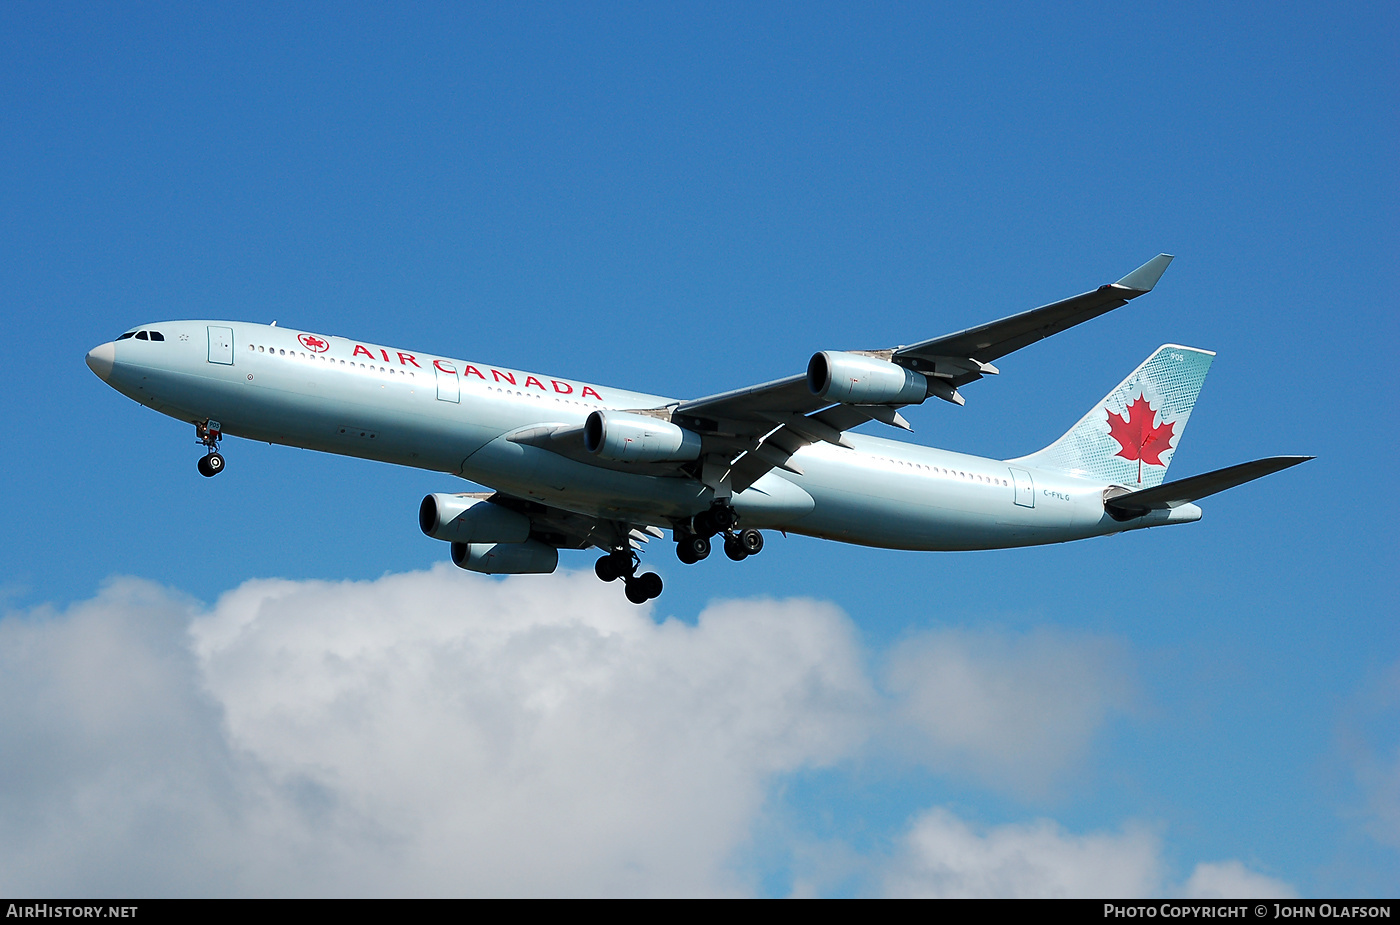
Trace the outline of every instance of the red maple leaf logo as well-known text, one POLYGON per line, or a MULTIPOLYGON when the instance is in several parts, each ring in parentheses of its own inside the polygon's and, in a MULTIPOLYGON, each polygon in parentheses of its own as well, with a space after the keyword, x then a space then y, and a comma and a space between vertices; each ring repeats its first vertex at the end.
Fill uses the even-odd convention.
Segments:
POLYGON ((315 352, 323 352, 328 348, 329 344, 324 340, 312 334, 302 334, 297 338, 306 348, 315 352))
POLYGON ((1163 421, 1161 425, 1153 426, 1155 413, 1141 392, 1139 398, 1128 404, 1125 409, 1126 415, 1119 416, 1108 410, 1108 422, 1110 429, 1110 436, 1120 444, 1120 451, 1116 455, 1131 461, 1139 461, 1139 483, 1141 483, 1141 463, 1160 466, 1167 465, 1161 459, 1161 453, 1171 448, 1171 440, 1174 435, 1175 422, 1163 421))

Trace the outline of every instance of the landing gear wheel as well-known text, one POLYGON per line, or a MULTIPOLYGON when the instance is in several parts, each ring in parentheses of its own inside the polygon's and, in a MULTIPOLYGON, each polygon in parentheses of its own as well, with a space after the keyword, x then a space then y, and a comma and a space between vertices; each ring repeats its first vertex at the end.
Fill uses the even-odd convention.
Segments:
POLYGON ((598 559, 595 565, 595 573, 598 578, 606 582, 611 582, 622 576, 619 573, 616 569, 616 564, 612 555, 604 555, 598 559))
POLYGON ((710 522, 721 532, 727 531, 734 527, 738 520, 737 512, 727 502, 715 502, 708 513, 710 522))
POLYGON ((197 464, 197 468, 200 474, 206 477, 211 477, 214 473, 208 464, 208 456, 199 458, 197 464))
POLYGON ((658 596, 662 590, 662 579, 655 573, 645 573, 626 582, 625 593, 628 600, 635 604, 641 604, 658 596))
POLYGON ((638 576, 635 580, 648 599, 653 599, 657 597, 661 594, 663 587, 663 583, 661 577, 655 573, 648 572, 638 576))
POLYGON ((749 554, 743 546, 738 536, 732 534, 725 536, 724 545, 724 551, 727 557, 734 561, 741 561, 746 558, 749 554))
POLYGON ((601 580, 610 582, 620 578, 630 578, 635 572, 637 563, 632 555, 627 552, 612 552, 600 558, 595 565, 595 573, 601 580))
POLYGON ((755 555, 763 549, 764 545, 764 538, 759 530, 750 528, 740 531, 738 535, 738 543, 743 548, 747 555, 755 555))
POLYGON ((216 452, 206 456, 205 460, 211 476, 217 474, 223 470, 225 466, 225 461, 221 454, 216 452))
POLYGON ((700 534, 689 534, 677 541, 677 556, 684 564, 693 564, 706 558, 711 553, 711 544, 708 538, 700 534))

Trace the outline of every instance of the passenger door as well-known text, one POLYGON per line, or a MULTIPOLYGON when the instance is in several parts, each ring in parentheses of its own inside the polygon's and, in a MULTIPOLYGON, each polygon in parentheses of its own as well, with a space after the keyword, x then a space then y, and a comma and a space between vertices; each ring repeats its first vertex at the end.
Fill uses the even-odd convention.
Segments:
POLYGON ((1014 468, 1010 468, 1015 488, 1015 495, 1014 504, 1028 508, 1034 508, 1035 504, 1034 486, 1031 474, 1026 470, 1014 468))
POLYGON ((233 365, 234 361, 233 333, 231 327, 213 326, 208 326, 208 362, 223 365, 233 365))
POLYGON ((437 391, 437 400, 458 403, 460 399, 460 391, 459 382, 454 366, 444 361, 436 361, 434 367, 436 371, 437 391))

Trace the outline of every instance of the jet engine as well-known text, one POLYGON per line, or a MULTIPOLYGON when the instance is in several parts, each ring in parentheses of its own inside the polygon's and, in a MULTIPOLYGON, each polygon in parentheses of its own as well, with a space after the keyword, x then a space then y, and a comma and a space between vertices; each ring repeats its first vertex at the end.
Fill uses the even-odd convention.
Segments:
POLYGON ((536 540, 528 540, 524 542, 502 543, 476 543, 454 542, 451 547, 451 560, 460 568, 486 574, 548 574, 554 572, 558 563, 558 549, 536 540))
POLYGON ((488 502, 481 498, 453 494, 440 493, 427 495, 421 502, 419 516, 420 528, 428 537, 456 543, 520 543, 528 539, 530 528, 529 518, 522 514, 488 502))
POLYGON ((584 424, 584 446, 587 451, 607 460, 629 462, 678 462, 698 459, 701 451, 701 441, 699 436, 672 423, 648 416, 614 411, 593 411, 584 424))
POLYGON ((825 400, 849 404, 919 404, 929 395, 928 381, 923 375, 879 358, 843 352, 825 351, 815 354, 808 363, 807 378, 810 391, 825 400))

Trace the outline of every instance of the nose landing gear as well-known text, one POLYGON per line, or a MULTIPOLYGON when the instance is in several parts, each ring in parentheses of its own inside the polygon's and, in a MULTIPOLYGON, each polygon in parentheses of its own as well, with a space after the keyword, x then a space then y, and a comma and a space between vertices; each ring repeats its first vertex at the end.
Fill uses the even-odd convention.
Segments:
POLYGON ((221 424, 217 421, 210 420, 202 423, 196 423, 197 442, 206 447, 206 455, 199 460, 197 467, 200 474, 206 477, 211 477, 224 470, 225 460, 217 450, 218 442, 222 439, 221 424))

